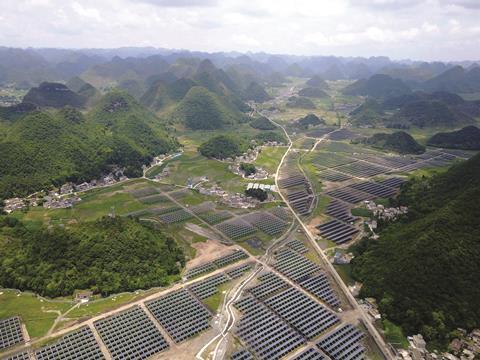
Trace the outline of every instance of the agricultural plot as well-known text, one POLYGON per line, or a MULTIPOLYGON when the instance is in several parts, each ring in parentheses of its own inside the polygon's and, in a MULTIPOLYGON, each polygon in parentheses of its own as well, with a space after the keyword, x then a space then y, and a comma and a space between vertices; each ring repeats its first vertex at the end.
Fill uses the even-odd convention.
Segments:
POLYGON ((235 240, 252 235, 256 233, 256 229, 250 224, 241 219, 233 219, 221 223, 217 225, 216 224, 216 228, 226 235, 228 237, 235 240))
POLYGON ((334 313, 322 306, 300 291, 292 287, 286 290, 265 300, 264 303, 277 314, 281 316, 285 320, 305 337, 310 340, 314 338, 335 324, 339 322, 339 318, 334 313))
POLYGON ((370 164, 364 161, 358 161, 353 163, 337 167, 336 170, 340 171, 340 172, 348 174, 355 177, 364 177, 362 178, 372 177, 384 173, 391 170, 389 168, 381 167, 376 165, 370 164))
POLYGON ((350 241, 359 231, 357 228, 335 219, 322 224, 316 227, 318 228, 321 236, 330 240, 337 244, 341 244, 350 241))
POLYGON ((312 274, 321 270, 319 266, 303 256, 285 247, 277 251, 275 255, 275 263, 274 265, 277 270, 294 281, 297 282, 304 278, 305 278, 312 274))
POLYGON ((320 179, 333 182, 340 182, 348 180, 352 178, 352 177, 346 174, 333 170, 327 170, 319 171, 318 175, 320 179))
POLYGON ((12 317, 6 319, 0 320, 0 350, 4 349, 11 346, 24 342, 24 339, 20 319, 20 318, 16 316, 12 317))
POLYGON ((154 300, 146 302, 146 306, 167 332, 172 339, 177 343, 189 338, 209 328, 210 324, 211 315, 207 309, 192 295, 186 290, 181 290, 166 295, 154 300))
POLYGON ((146 205, 151 205, 161 203, 167 203, 171 201, 165 196, 160 194, 153 194, 155 195, 151 195, 144 197, 138 198, 138 200, 142 203, 146 205))
POLYGON ((270 236, 275 236, 283 233, 288 224, 279 218, 267 212, 256 212, 243 216, 242 219, 260 230, 270 236))
POLYGON ((286 243, 285 245, 298 253, 302 254, 308 252, 308 248, 305 246, 303 242, 297 239, 295 239, 286 243))
POLYGON ((107 348, 113 359, 145 359, 170 347, 167 342, 155 325, 144 311, 139 306, 135 306, 127 310, 101 320, 96 321, 94 325, 107 348))
POLYGON ((202 300, 216 294, 218 290, 218 286, 229 281, 230 280, 225 274, 221 273, 210 277, 204 280, 198 282, 188 287, 188 291, 189 290, 198 298, 202 300))
POLYGON ((352 223, 358 219, 356 217, 351 215, 349 206, 343 202, 335 199, 332 199, 328 205, 325 212, 328 215, 335 218, 348 223, 352 223))
POLYGON ((283 280, 279 277, 273 273, 269 272, 260 275, 256 278, 261 282, 247 289, 250 293, 258 299, 262 299, 267 297, 281 290, 286 289, 289 285, 283 280))
POLYGON ((353 189, 350 187, 339 188, 325 193, 326 195, 342 200, 349 203, 354 204, 358 203, 362 201, 369 200, 373 199, 375 196, 365 192, 353 189))
POLYGON ((190 210, 195 214, 201 214, 212 211, 215 209, 215 205, 214 203, 210 201, 208 201, 201 203, 201 204, 190 207, 190 210))
POLYGON ((142 188, 129 191, 130 194, 134 197, 138 199, 147 197, 148 196, 154 195, 159 193, 157 189, 154 187, 146 187, 142 188))
POLYGON ((350 359, 355 360, 364 358, 365 348, 362 346, 361 341, 364 336, 362 332, 351 325, 344 325, 321 338, 316 344, 316 345, 330 357, 336 360, 343 360, 350 359))
POLYGON ((35 352, 35 356, 37 360, 55 360, 59 359, 66 360, 86 360, 105 359, 91 329, 85 326, 67 335, 52 344, 44 347, 35 352))
POLYGON ((312 137, 320 138, 326 134, 327 134, 335 130, 335 128, 331 128, 330 127, 326 128, 320 128, 309 131, 306 134, 307 136, 312 137))
POLYGON ((181 209, 181 208, 175 205, 175 206, 160 207, 149 209, 149 212, 152 214, 157 215, 161 215, 177 211, 181 209))
POLYGON ((304 338, 296 331, 292 328, 280 317, 263 304, 252 298, 245 298, 249 300, 240 303, 238 307, 242 312, 242 317, 241 317, 236 331, 237 335, 254 355, 261 360, 277 360, 282 358, 286 355, 305 343, 304 338))
POLYGON ((371 194, 376 197, 387 198, 391 197, 396 194, 396 189, 389 187, 383 185, 375 182, 360 182, 347 187, 357 190, 371 194))
POLYGON ((230 218, 233 216, 230 212, 226 211, 210 211, 212 212, 208 212, 200 214, 199 215, 200 218, 208 223, 208 224, 213 225, 217 224, 230 218))
POLYGON ((185 197, 189 194, 189 190, 177 190, 179 191, 175 191, 168 194, 173 198, 177 200, 181 199, 185 197))
POLYGON ((171 212, 158 216, 159 219, 163 222, 169 224, 182 222, 190 219, 193 218, 193 215, 187 211, 183 209, 182 209, 175 211, 171 212))
POLYGON ((333 290, 329 281, 327 277, 324 273, 320 273, 299 281, 299 285, 319 299, 323 301, 334 309, 340 306, 340 302, 333 290))
POLYGON ((319 351, 319 350, 313 347, 311 347, 299 354, 290 360, 324 360, 325 358, 319 351))

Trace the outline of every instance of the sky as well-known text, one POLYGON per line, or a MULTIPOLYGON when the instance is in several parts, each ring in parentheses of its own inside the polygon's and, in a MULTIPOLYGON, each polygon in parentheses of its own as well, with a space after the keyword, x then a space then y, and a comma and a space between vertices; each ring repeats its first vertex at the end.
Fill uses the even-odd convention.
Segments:
POLYGON ((303 55, 369 56, 388 56, 394 59, 435 60, 480 60, 480 0, 120 0, 1 0, 0 21, 0 46, 23 47, 92 48, 111 48, 129 46, 146 46, 214 52, 219 51, 260 52, 303 55))

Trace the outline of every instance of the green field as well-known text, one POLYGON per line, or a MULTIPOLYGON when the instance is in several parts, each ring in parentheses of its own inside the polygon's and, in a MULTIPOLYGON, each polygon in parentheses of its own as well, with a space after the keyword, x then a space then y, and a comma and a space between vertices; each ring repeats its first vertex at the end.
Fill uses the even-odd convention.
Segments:
POLYGON ((255 161, 255 165, 264 169, 270 173, 268 174, 274 174, 280 162, 282 157, 286 151, 287 147, 264 147, 259 155, 255 161))
POLYGON ((382 323, 386 340, 395 347, 405 349, 409 347, 409 343, 401 328, 388 320, 384 319, 382 323))
POLYGON ((38 298, 33 294, 29 293, 22 293, 10 290, 0 290, 0 319, 7 318, 13 316, 20 316, 22 320, 25 324, 30 337, 40 337, 46 334, 54 323, 55 319, 59 316, 58 312, 64 313, 74 305, 72 301, 64 300, 50 300, 38 298))
POLYGON ((369 218, 373 217, 373 212, 365 208, 357 207, 359 208, 355 208, 351 209, 351 212, 353 216, 357 216, 369 218))

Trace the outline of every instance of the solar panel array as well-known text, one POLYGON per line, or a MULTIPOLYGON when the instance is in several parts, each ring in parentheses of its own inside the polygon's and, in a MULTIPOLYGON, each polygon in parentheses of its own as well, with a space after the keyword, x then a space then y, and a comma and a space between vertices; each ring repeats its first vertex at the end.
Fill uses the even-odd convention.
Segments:
POLYGON ((30 356, 28 352, 19 352, 21 353, 17 353, 9 357, 5 358, 5 360, 30 360, 30 356))
POLYGON ((285 245, 295 251, 301 254, 305 253, 309 251, 307 247, 305 246, 303 242, 297 239, 295 239, 286 243, 285 245))
POLYGON ((361 182, 348 186, 351 188, 365 192, 373 195, 377 197, 386 198, 390 197, 396 194, 396 190, 394 188, 390 187, 374 182, 361 182))
POLYGON ((224 233, 228 237, 232 239, 239 239, 256 233, 256 229, 250 224, 241 219, 240 218, 229 220, 216 225, 217 229, 224 233))
POLYGON ((158 194, 153 194, 155 195, 150 195, 145 197, 139 198, 137 199, 144 204, 148 205, 160 203, 166 203, 171 201, 166 197, 164 195, 158 194))
POLYGON ((329 305, 333 308, 336 308, 340 306, 340 302, 332 288, 330 283, 328 279, 324 273, 319 273, 308 278, 301 280, 299 283, 300 286, 315 296, 329 305))
POLYGON ((253 263, 246 263, 232 269, 226 270, 225 272, 231 279, 235 279, 240 277, 248 271, 252 269, 254 265, 253 263))
POLYGON ((249 288, 248 287, 248 291, 258 299, 262 299, 267 297, 281 290, 286 289, 289 285, 283 280, 279 277, 273 273, 268 272, 262 274, 258 277, 259 283, 249 288))
POLYGON ((316 343, 318 347, 334 360, 355 360, 364 358, 365 349, 360 343, 364 335, 361 331, 349 324, 336 329, 323 337, 316 343))
POLYGON ((52 344, 44 347, 35 352, 35 356, 37 360, 55 360, 59 359, 66 360, 88 360, 105 359, 91 329, 85 326, 80 329, 66 335, 59 340, 52 344))
POLYGON ((190 279, 195 277, 206 273, 211 272, 217 269, 239 261, 248 257, 248 255, 242 250, 235 249, 235 250, 228 254, 220 257, 210 262, 208 262, 192 268, 187 271, 185 275, 186 279, 190 279))
POLYGON ((376 197, 371 194, 362 191, 356 190, 347 186, 326 192, 327 195, 344 201, 353 204, 355 204, 365 200, 370 200, 376 197))
POLYGON ((311 347, 299 354, 290 360, 322 360, 326 358, 319 352, 319 350, 314 347, 311 347))
POLYGON ((238 325, 236 333, 254 354, 256 358, 261 359, 276 360, 281 358, 305 343, 304 338, 280 317, 263 304, 252 298, 247 298, 240 304, 239 309, 243 313, 238 325))
POLYGON ((359 231, 358 229, 350 225, 338 220, 334 219, 319 225, 316 227, 319 231, 321 236, 330 240, 337 244, 341 244, 350 241, 359 231))
POLYGON ((210 323, 211 315, 207 309, 191 294, 187 290, 184 289, 168 294, 154 300, 146 302, 147 307, 157 320, 168 333, 171 338, 177 343, 189 338, 210 327, 210 323))
POLYGON ((145 359, 170 347, 167 342, 155 325, 144 311, 139 306, 135 306, 127 310, 94 322, 95 327, 106 346, 113 359, 132 359, 145 359))
POLYGON ((338 219, 345 222, 351 223, 357 220, 357 218, 351 215, 350 211, 350 207, 345 203, 341 201, 334 199, 332 199, 327 206, 325 213, 330 216, 338 219))
POLYGON ((290 278, 294 281, 298 281, 322 269, 319 266, 303 256, 299 254, 288 248, 284 247, 277 251, 275 255, 275 268, 279 271, 286 276, 290 278))
POLYGON ((290 286, 289 288, 265 300, 264 303, 277 314, 287 321, 295 329, 308 339, 312 339, 330 327, 339 322, 339 318, 332 312, 316 302, 302 292, 290 286))
POLYGON ((18 344, 24 341, 20 318, 16 316, 12 317, 6 319, 0 320, 0 349, 4 349, 13 345, 18 344))
POLYGON ((180 209, 175 211, 160 215, 158 217, 161 221, 168 224, 182 222, 190 219, 193 218, 193 215, 187 211, 183 209, 180 209))
POLYGON ((268 211, 277 217, 285 221, 289 221, 291 219, 291 215, 290 211, 286 208, 277 206, 268 211))
POLYGON ((352 178, 351 176, 335 170, 327 169, 326 170, 320 171, 318 174, 319 177, 324 180, 334 182, 340 182, 348 180, 352 178))
POLYGON ((273 236, 281 234, 285 229, 287 227, 288 223, 277 217, 267 212, 256 212, 248 214, 241 218, 246 221, 268 235, 273 236))
POLYGON ((211 212, 203 213, 199 215, 200 218, 208 223, 208 224, 212 225, 217 224, 223 221, 232 217, 231 213, 227 211, 213 211, 211 212))
POLYGON ((335 169, 339 171, 356 177, 361 177, 365 178, 368 177, 372 177, 386 172, 390 170, 389 168, 371 164, 367 162, 363 161, 358 161, 353 163, 340 166, 335 169))
POLYGON ((379 181, 380 184, 391 187, 396 188, 400 188, 402 184, 406 182, 406 180, 402 178, 394 177, 393 178, 389 178, 379 181))
POLYGON ((242 349, 233 353, 231 356, 231 360, 254 360, 254 358, 252 354, 247 350, 246 349, 242 349))
POLYGON ((187 288, 196 296, 200 299, 204 299, 209 297, 217 293, 219 285, 227 282, 230 280, 224 273, 220 273, 207 278, 207 279, 197 282, 187 288))

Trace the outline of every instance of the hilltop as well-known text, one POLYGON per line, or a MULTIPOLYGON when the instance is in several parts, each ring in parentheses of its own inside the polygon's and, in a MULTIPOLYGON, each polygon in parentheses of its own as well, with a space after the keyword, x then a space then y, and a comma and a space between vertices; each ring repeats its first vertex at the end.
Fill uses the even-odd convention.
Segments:
POLYGON ((383 317, 401 325, 405 333, 410 334, 420 333, 435 345, 444 347, 451 338, 450 333, 457 328, 473 329, 480 327, 480 313, 477 305, 480 301, 480 290, 477 285, 480 268, 480 242, 478 241, 480 209, 478 202, 480 195, 480 154, 469 160, 451 167, 447 172, 430 178, 416 178, 403 187, 398 203, 409 206, 409 212, 400 222, 390 225, 381 233, 378 240, 364 242, 357 249, 352 263, 354 276, 363 283, 360 297, 372 296, 377 299, 383 317))
POLYGON ((444 148, 448 148, 468 150, 480 150, 480 128, 473 126, 468 126, 459 130, 450 132, 438 133, 433 136, 428 140, 427 144, 431 146, 435 146, 444 148))
POLYGON ((379 102, 373 99, 367 99, 365 102, 353 110, 350 114, 352 121, 352 123, 358 126, 363 126, 367 125, 374 126, 378 124, 382 124, 386 118, 386 115, 382 106, 379 102))
POLYGON ((400 79, 396 79, 384 74, 376 74, 367 79, 361 79, 347 86, 342 92, 346 95, 368 96, 376 98, 387 98, 407 94, 411 92, 410 88, 400 79))
POLYGON ((329 98, 330 96, 323 90, 319 88, 313 87, 305 87, 298 92, 298 95, 305 97, 320 98, 329 98))
POLYGON ((87 98, 84 96, 78 94, 71 90, 65 85, 58 83, 43 82, 37 87, 31 88, 23 98, 23 102, 34 104, 40 107, 46 107, 61 108, 67 105, 80 108, 86 104, 87 98))
POLYGON ((383 133, 377 133, 368 138, 363 141, 364 143, 373 147, 379 148, 383 150, 393 151, 402 154, 420 154, 424 152, 426 148, 421 145, 409 134, 403 131, 399 131, 391 134, 383 133))
POLYGON ((127 176, 138 176, 141 172, 141 166, 149 162, 154 155, 167 152, 177 146, 176 140, 169 136, 158 118, 140 105, 130 96, 122 92, 116 91, 105 95, 97 105, 84 115, 74 108, 66 108, 52 112, 33 111, 17 119, 6 128, 5 137, 0 140, 0 197, 8 197, 27 194, 47 187, 52 184, 59 185, 67 181, 81 182, 99 177, 111 164, 125 167, 127 176))
POLYGON ((252 100, 258 103, 261 103, 270 100, 271 98, 262 86, 255 82, 251 82, 244 92, 244 94, 243 98, 246 100, 252 100))
POLYGON ((467 70, 460 66, 456 66, 426 81, 421 85, 424 90, 433 92, 434 91, 445 91, 455 93, 472 93, 480 91, 480 67, 475 67, 469 70, 467 70))
POLYGON ((0 254, 0 283, 5 287, 33 291, 43 296, 54 297, 72 295, 76 289, 89 289, 104 295, 168 285, 174 280, 179 278, 180 271, 185 262, 183 253, 172 238, 163 231, 143 224, 132 219, 104 217, 94 222, 88 222, 71 226, 67 228, 51 227, 30 228, 17 221, 0 217, 0 240, 2 247, 0 254))

